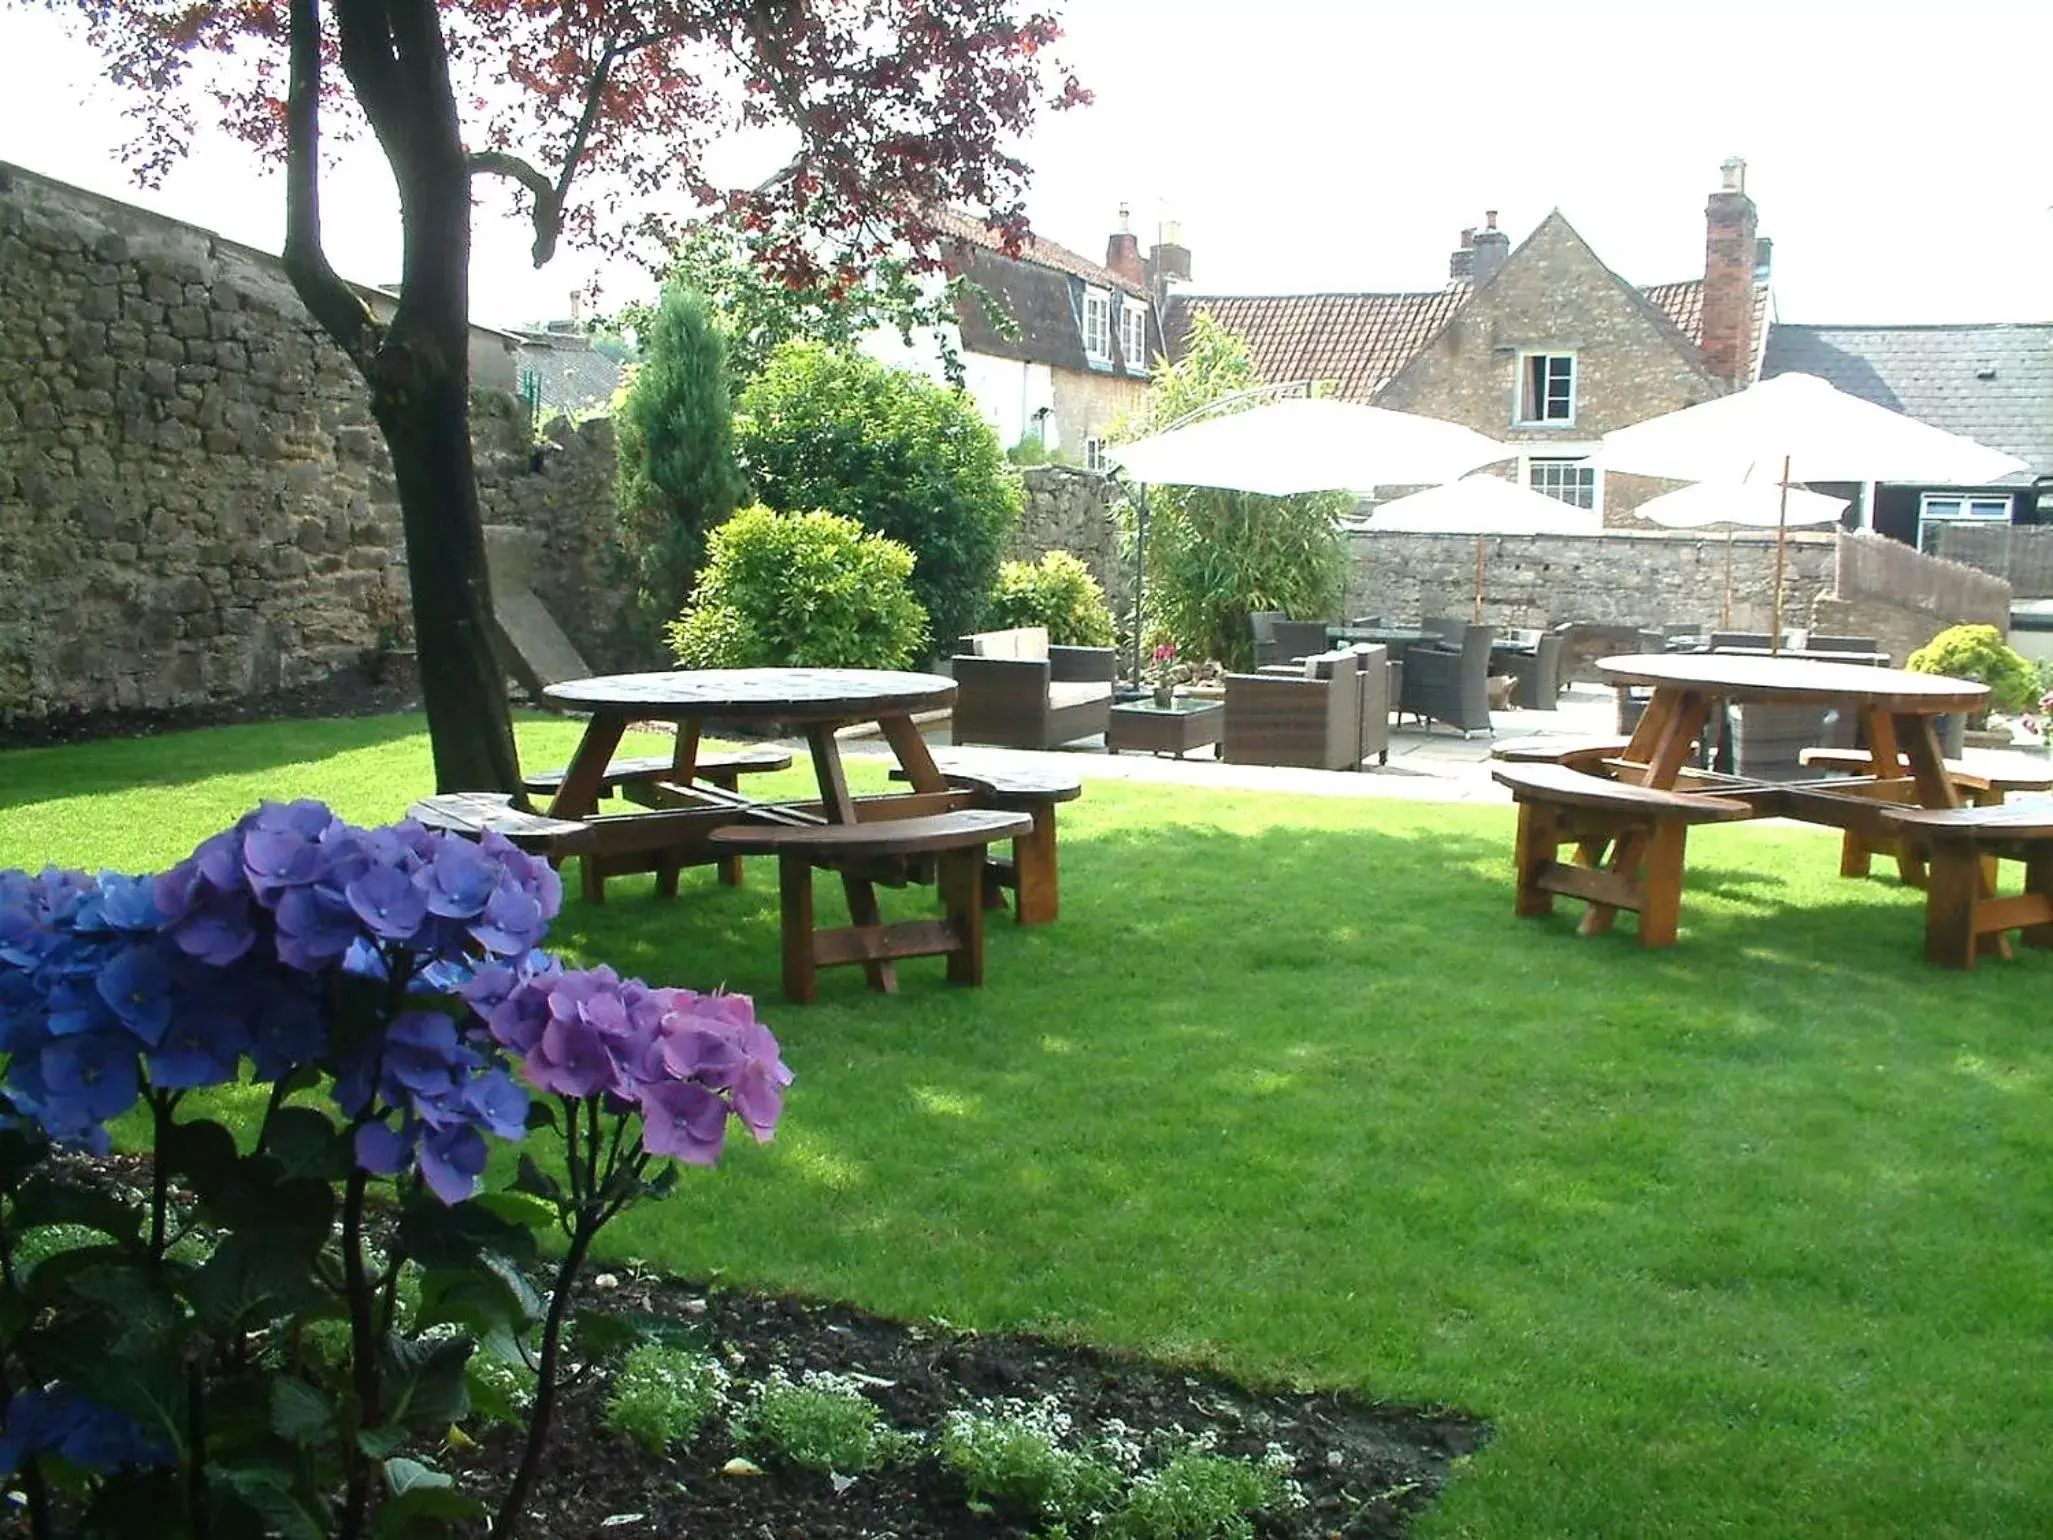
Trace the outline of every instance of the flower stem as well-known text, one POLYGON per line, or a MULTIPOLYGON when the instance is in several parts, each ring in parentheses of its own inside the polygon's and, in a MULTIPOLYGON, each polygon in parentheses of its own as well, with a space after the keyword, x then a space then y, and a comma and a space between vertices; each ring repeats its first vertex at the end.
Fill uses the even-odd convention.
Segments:
MULTIPOLYGON (((379 1383, 371 1292, 364 1265, 362 1220, 369 1173, 354 1164, 347 1179, 343 1212, 343 1262, 352 1341, 352 1370, 357 1403, 356 1424, 360 1430, 379 1426, 378 1390, 379 1383)), ((359 1441, 351 1438, 347 1458, 348 1479, 345 1509, 337 1540, 354 1540, 361 1534, 369 1502, 370 1467, 359 1441)))
POLYGON ((550 1428, 557 1387, 558 1360, 563 1325, 568 1312, 575 1281, 603 1219, 583 1211, 556 1276, 544 1324, 535 1400, 520 1464, 490 1530, 494 1540, 511 1540, 517 1535, 550 1428))

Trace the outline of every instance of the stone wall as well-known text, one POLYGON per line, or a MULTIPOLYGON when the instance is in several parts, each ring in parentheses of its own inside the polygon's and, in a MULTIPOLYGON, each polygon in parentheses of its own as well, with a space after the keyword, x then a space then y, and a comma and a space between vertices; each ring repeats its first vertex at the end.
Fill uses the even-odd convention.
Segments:
MULTIPOLYGON (((1570 621, 1651 627, 1720 626, 1728 551, 1732 570, 1732 629, 1767 629, 1770 624, 1775 548, 1773 537, 1707 537, 1608 532, 1602 535, 1483 537, 1483 612, 1486 622, 1503 627, 1543 627, 1570 621)), ((1478 540, 1471 535, 1354 533, 1343 607, 1347 615, 1411 619, 1432 613, 1469 617, 1475 604, 1478 540)), ((1833 552, 1831 537, 1791 535, 1785 573, 1785 624, 1807 624, 1812 602, 1832 584, 1833 552)))
MULTIPOLYGON (((114 712, 170 715, 315 687, 362 671, 379 650, 408 643, 401 523, 386 453, 353 367, 314 327, 274 259, 211 233, 0 164, 0 733, 29 734, 114 712)), ((484 517, 537 528, 547 553, 537 585, 597 667, 613 656, 596 633, 619 606, 606 548, 613 452, 608 427, 590 427, 535 449, 515 397, 481 397, 477 427, 484 517)))
POLYGON ((1033 561, 1051 549, 1065 550, 1078 557, 1101 583, 1116 616, 1130 599, 1132 570, 1113 505, 1120 499, 1105 476, 1067 466, 1050 464, 1023 469, 1025 501, 1021 519, 1005 554, 1007 559, 1033 561))

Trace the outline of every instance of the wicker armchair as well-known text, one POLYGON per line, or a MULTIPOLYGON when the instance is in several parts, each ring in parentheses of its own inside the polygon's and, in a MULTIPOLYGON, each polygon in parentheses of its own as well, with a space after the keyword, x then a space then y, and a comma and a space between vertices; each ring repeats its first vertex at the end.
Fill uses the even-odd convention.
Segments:
POLYGON ((1324 652, 1327 647, 1328 622, 1291 620, 1265 611, 1266 625, 1256 629, 1256 667, 1290 662, 1324 652))
POLYGON ((1363 755, 1361 734, 1362 694, 1357 653, 1344 651, 1307 658, 1304 674, 1294 678, 1278 672, 1226 675, 1223 758, 1230 763, 1266 764, 1337 770, 1357 768, 1363 755))
POLYGON ((1516 680, 1513 703, 1524 709, 1555 710, 1560 692, 1560 663, 1564 639, 1558 631, 1532 632, 1530 642, 1517 648, 1497 651, 1492 667, 1516 680))
MULTIPOLYGON (((1473 731, 1489 732, 1488 683, 1494 627, 1467 624, 1456 647, 1428 645, 1410 647, 1405 652, 1401 708, 1426 721, 1440 721, 1461 731, 1464 736, 1473 731)), ((1425 629, 1438 629, 1430 619, 1425 629)))
POLYGON ((1045 628, 1033 627, 965 636, 951 663, 958 688, 951 729, 953 743, 1044 749, 1107 731, 1112 701, 1116 659, 1114 649, 1049 646, 1045 628))

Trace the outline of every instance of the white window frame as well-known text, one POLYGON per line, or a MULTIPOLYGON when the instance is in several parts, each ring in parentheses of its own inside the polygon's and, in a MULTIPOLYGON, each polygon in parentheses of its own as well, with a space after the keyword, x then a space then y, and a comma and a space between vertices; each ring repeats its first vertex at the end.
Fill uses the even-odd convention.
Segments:
POLYGON ((1087 435, 1083 442, 1084 469, 1093 472, 1103 472, 1107 467, 1105 452, 1106 445, 1103 436, 1087 435))
MULTIPOLYGON (((1562 445, 1557 448, 1550 445, 1545 453, 1521 455, 1519 461, 1519 484, 1525 488, 1547 496, 1555 495, 1534 484, 1534 468, 1541 465, 1574 464, 1591 472, 1591 509, 1600 513, 1604 506, 1605 474, 1601 466, 1594 463, 1599 445, 1562 445)), ((1566 499, 1557 499, 1572 507, 1583 506, 1566 499)))
POLYGON ((1147 330, 1147 305, 1131 296, 1122 296, 1120 316, 1120 341, 1127 371, 1136 374, 1148 372, 1147 330))
POLYGON ((1082 339, 1086 357, 1095 362, 1111 362, 1111 321, 1110 316, 1111 296, 1108 290, 1086 287, 1083 296, 1082 325, 1082 339))
POLYGON ((1948 523, 1967 523, 2012 522, 2015 498, 2010 494, 1924 492, 1920 496, 1917 549, 1930 554, 1932 547, 1927 538, 1927 531, 1948 523))
POLYGON ((1575 426, 1579 385, 1579 361, 1574 351, 1551 349, 1520 350, 1517 355, 1511 406, 1513 427, 1550 429, 1571 428, 1575 426), (1533 362, 1539 358, 1550 362, 1543 384, 1543 398, 1539 404, 1540 416, 1526 416, 1526 381, 1533 362), (1566 363, 1566 415, 1550 416, 1546 413, 1554 394, 1551 388, 1555 377, 1550 364, 1557 359, 1566 363))

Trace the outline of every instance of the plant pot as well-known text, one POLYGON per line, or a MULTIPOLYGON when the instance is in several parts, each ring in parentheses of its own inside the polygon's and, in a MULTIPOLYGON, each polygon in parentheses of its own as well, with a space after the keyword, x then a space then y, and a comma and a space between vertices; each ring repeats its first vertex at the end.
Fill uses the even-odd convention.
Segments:
POLYGON ((1154 687, 1153 694, 1153 704, 1159 709, 1172 709, 1174 704, 1174 689, 1172 685, 1162 684, 1154 687))

